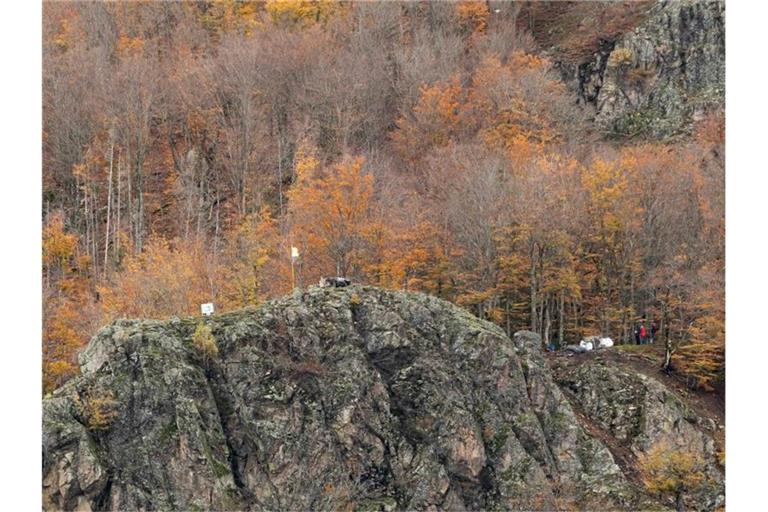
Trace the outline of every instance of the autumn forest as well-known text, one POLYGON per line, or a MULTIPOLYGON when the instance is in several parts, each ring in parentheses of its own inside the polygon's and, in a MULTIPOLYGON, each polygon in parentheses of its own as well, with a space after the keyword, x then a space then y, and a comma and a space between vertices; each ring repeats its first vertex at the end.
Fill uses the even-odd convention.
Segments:
MULTIPOLYGON (((213 302, 218 313, 255 305, 302 287, 316 284, 322 276, 344 276, 357 283, 429 293, 457 304, 511 332, 527 327, 555 347, 600 334, 630 344, 638 322, 658 327, 657 342, 669 347, 673 368, 708 390, 724 376, 724 111, 714 109, 674 137, 654 138, 608 132, 593 122, 593 113, 562 78, 555 56, 544 52, 531 16, 546 17, 545 8, 524 2, 387 3, 271 0, 264 2, 45 3, 43 10, 43 390, 50 391, 78 373, 77 354, 101 326, 121 317, 165 318, 200 314, 200 303, 213 302), (291 247, 300 253, 291 272, 291 247)), ((601 34, 594 32, 570 41, 571 55, 587 53, 601 34)))

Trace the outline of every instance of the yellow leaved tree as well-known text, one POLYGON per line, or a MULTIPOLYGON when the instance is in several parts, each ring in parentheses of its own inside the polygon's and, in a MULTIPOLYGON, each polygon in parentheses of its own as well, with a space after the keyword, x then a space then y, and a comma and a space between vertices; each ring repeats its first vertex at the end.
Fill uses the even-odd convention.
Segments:
POLYGON ((334 16, 341 14, 345 11, 345 7, 341 2, 334 0, 267 0, 265 7, 266 11, 273 23, 284 26, 297 26, 304 27, 315 24, 324 23, 334 16))
POLYGON ((43 387, 45 393, 59 386, 78 372, 76 357, 78 352, 87 342, 90 335, 98 324, 92 305, 90 266, 90 257, 78 253, 78 236, 71 233, 66 229, 63 214, 57 212, 49 215, 43 230, 43 387))
POLYGON ((698 454, 681 449, 677 449, 664 442, 659 442, 638 459, 642 479, 648 490, 664 499, 671 499, 674 503, 677 511, 683 511, 685 495, 696 491, 705 483, 704 462, 698 454))

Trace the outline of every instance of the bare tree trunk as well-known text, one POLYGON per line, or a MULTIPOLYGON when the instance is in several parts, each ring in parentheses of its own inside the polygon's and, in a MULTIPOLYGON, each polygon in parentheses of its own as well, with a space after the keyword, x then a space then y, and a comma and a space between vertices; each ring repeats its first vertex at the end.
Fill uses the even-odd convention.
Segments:
POLYGON ((543 338, 545 346, 548 346, 550 343, 550 330, 551 326, 550 311, 550 302, 548 298, 544 302, 544 327, 543 338))
POLYGON ((580 319, 579 310, 575 299, 571 299, 569 302, 575 329, 578 332, 580 329, 580 319))
POLYGON ((630 303, 631 313, 630 317, 628 321, 628 325, 623 340, 631 342, 631 338, 632 332, 631 325, 633 325, 635 321, 636 314, 635 293, 635 277, 634 272, 630 272, 630 303))
POLYGON ((143 156, 139 153, 137 160, 137 192, 138 196, 137 209, 136 234, 136 252, 141 253, 143 246, 144 214, 145 207, 144 202, 143 179, 143 156))
POLYGON ((621 340, 625 340, 629 338, 629 321, 628 316, 625 311, 623 315, 621 327, 621 332, 619 336, 620 341, 621 340))
POLYGON ((217 188, 216 195, 216 203, 215 224, 214 247, 214 263, 217 263, 218 255, 218 250, 220 226, 220 209, 219 192, 217 188))
POLYGON ((98 272, 98 263, 99 265, 98 250, 99 241, 98 226, 96 216, 98 210, 97 195, 92 190, 91 197, 91 205, 90 214, 91 218, 92 240, 91 239, 92 247, 91 249, 92 253, 92 260, 94 263, 93 271, 95 276, 98 272))
POLYGON ((130 152, 128 158, 128 163, 127 170, 128 168, 127 181, 127 195, 128 199, 127 204, 129 227, 129 231, 131 239, 130 241, 133 245, 134 241, 134 212, 133 208, 132 179, 133 181, 132 172, 132 168, 130 156, 130 152))
POLYGON ((536 254, 535 249, 536 245, 534 241, 531 247, 530 254, 530 328, 532 332, 538 332, 537 313, 537 293, 536 270, 536 254))
POLYGON ((196 231, 195 233, 196 239, 199 239, 201 233, 203 220, 204 216, 205 196, 209 191, 205 187, 205 183, 202 182, 203 178, 201 175, 201 182, 200 191, 198 195, 197 213, 196 226, 196 231))
POLYGON ((88 190, 87 181, 82 185, 83 195, 83 215, 85 223, 85 246, 86 254, 91 255, 91 231, 90 227, 89 204, 89 197, 88 190))
MULTIPOLYGON (((548 299, 546 295, 539 299, 539 315, 537 321, 540 329, 539 334, 544 339, 544 330, 545 326, 544 317, 546 303, 548 299)), ((539 289, 541 289, 544 285, 544 274, 543 269, 544 251, 544 247, 540 245, 538 253, 538 264, 539 268, 538 279, 537 278, 539 289)))
POLYGON ((669 289, 667 289, 666 296, 662 310, 662 317, 660 331, 665 340, 665 356, 662 369, 668 372, 671 366, 672 358, 674 352, 668 325, 668 313, 669 289))
POLYGON ((278 189, 279 211, 280 218, 283 219, 284 218, 283 211, 283 187, 282 148, 282 136, 278 127, 278 189))
POLYGON ((116 215, 115 238, 113 242, 113 252, 116 259, 118 254, 120 230, 121 210, 121 185, 122 179, 121 168, 122 164, 121 153, 119 150, 118 154, 117 175, 117 194, 116 215))
POLYGON ((672 345, 671 338, 667 337, 665 344, 665 355, 663 365, 662 367, 665 372, 669 372, 671 367, 672 357, 674 353, 674 349, 672 345))
POLYGON ((106 276, 108 265, 109 241, 110 235, 111 206, 112 202, 112 185, 113 171, 114 149, 114 142, 112 142, 110 148, 109 172, 108 179, 108 193, 107 204, 106 227, 105 238, 104 261, 104 266, 103 271, 106 276))

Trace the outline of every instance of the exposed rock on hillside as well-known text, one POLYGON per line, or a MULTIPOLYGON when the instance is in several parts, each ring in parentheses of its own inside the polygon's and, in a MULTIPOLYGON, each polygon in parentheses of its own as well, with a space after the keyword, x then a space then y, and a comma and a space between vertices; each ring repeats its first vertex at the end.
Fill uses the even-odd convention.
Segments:
POLYGON ((346 289, 313 289, 253 309, 209 319, 220 354, 207 363, 191 344, 196 321, 119 321, 101 330, 81 356, 82 375, 43 401, 44 498, 47 509, 111 510, 152 509, 213 509, 264 510, 361 508, 371 510, 416 509, 471 509, 636 508, 648 502, 624 476, 603 444, 584 433, 540 356, 535 334, 518 333, 512 342, 497 328, 443 301, 426 296, 354 286, 346 289))
POLYGON ((615 40, 603 40, 591 59, 576 66, 561 66, 567 77, 577 83, 581 99, 595 108, 596 114, 595 121, 604 131, 617 136, 631 136, 668 137, 688 130, 693 122, 709 110, 724 106, 725 76, 725 3, 720 1, 663 1, 655 4, 638 27, 615 40))
POLYGON ((557 369, 555 377, 580 411, 600 429, 610 436, 618 445, 629 449, 635 458, 647 452, 656 445, 690 454, 703 461, 706 484, 695 493, 685 496, 688 507, 697 510, 712 510, 721 505, 724 499, 724 477, 713 438, 717 426, 713 421, 700 417, 683 401, 657 380, 606 361, 599 356, 575 367, 570 365, 557 369))
POLYGON ((159 509, 196 510, 333 509, 344 507, 372 510, 417 509, 633 509, 659 506, 648 499, 594 431, 579 424, 585 418, 637 456, 661 439, 702 455, 707 461, 708 490, 686 498, 691 505, 708 510, 722 502, 722 479, 709 426, 656 380, 593 360, 558 376, 577 410, 554 382, 541 351, 540 340, 534 333, 519 332, 511 340, 498 328, 450 304, 428 296, 353 286, 345 289, 312 289, 260 307, 209 319, 219 355, 201 354, 193 343, 196 320, 119 321, 101 331, 81 356, 82 375, 43 401, 43 491, 46 509, 110 510, 159 509))

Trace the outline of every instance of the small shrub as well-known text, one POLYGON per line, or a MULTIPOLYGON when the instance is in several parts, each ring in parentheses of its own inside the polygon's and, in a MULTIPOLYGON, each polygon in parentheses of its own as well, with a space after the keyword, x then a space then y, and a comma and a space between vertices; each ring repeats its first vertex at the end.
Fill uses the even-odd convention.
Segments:
POLYGON ((218 347, 215 339, 209 326, 202 322, 199 322, 192 337, 192 343, 199 356, 207 363, 211 361, 218 356, 218 347))
POLYGON ((118 403, 114 398, 114 396, 111 392, 101 396, 86 396, 84 399, 76 398, 76 405, 80 413, 83 417, 86 425, 91 431, 104 431, 109 429, 117 417, 117 413, 115 409, 118 403))
POLYGON ((624 48, 617 48, 611 53, 609 58, 608 65, 614 67, 627 66, 631 64, 633 57, 633 53, 630 49, 624 48))
POLYGON ((684 496, 697 490, 705 482, 704 463, 699 454, 671 448, 667 443, 658 443, 645 454, 639 457, 640 468, 643 481, 648 490, 662 497, 671 498, 674 502, 677 510, 682 510, 684 496))

